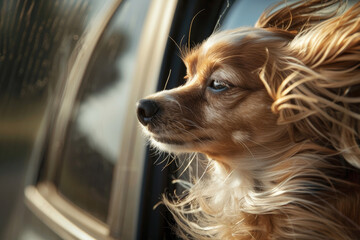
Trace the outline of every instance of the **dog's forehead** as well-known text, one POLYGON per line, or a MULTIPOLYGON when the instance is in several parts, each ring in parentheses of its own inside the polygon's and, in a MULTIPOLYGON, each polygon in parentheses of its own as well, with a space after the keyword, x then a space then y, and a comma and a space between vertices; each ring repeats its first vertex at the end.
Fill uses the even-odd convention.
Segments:
POLYGON ((183 59, 187 69, 189 75, 193 75, 196 73, 207 71, 207 69, 213 69, 220 65, 224 63, 224 59, 229 55, 232 47, 225 43, 220 42, 214 45, 211 49, 204 51, 203 45, 200 46, 194 49, 186 55, 184 59, 183 59))
POLYGON ((239 29, 223 31, 212 34, 202 45, 201 48, 203 54, 206 54, 213 49, 216 45, 221 44, 236 45, 240 43, 242 39, 243 39, 247 36, 250 36, 255 33, 249 28, 239 28, 239 29))
POLYGON ((193 49, 189 52, 186 55, 183 59, 185 64, 187 68, 188 75, 192 76, 196 74, 207 75, 221 66, 222 67, 228 65, 229 61, 233 60, 235 56, 240 56, 242 50, 236 47, 236 43, 242 40, 240 39, 249 34, 249 32, 245 31, 238 32, 238 31, 228 31, 224 32, 221 32, 214 34, 210 37, 202 44, 193 49))
POLYGON ((184 62, 190 71, 194 70, 190 68, 192 68, 199 63, 209 63, 213 64, 222 63, 226 63, 226 60, 231 56, 240 55, 243 50, 245 49, 241 49, 241 44, 251 41, 251 39, 257 38, 259 34, 258 34, 256 29, 252 28, 239 28, 237 29, 218 32, 213 34, 199 46, 195 48, 188 52, 184 58, 184 62))

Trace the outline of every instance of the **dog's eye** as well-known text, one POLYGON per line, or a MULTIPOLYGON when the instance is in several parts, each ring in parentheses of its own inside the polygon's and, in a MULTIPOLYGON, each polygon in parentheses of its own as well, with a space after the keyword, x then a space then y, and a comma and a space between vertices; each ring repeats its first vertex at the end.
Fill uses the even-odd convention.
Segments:
POLYGON ((212 80, 209 85, 210 86, 208 86, 211 91, 215 92, 219 92, 229 89, 229 84, 226 83, 226 82, 219 80, 212 80))

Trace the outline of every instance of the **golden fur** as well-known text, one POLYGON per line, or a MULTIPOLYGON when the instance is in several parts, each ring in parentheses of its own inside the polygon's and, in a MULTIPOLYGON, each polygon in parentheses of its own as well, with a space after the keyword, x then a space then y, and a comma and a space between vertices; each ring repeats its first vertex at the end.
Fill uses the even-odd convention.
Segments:
POLYGON ((181 196, 164 197, 163 202, 171 211, 177 223, 179 236, 185 239, 312 239, 345 239, 352 240, 360 238, 360 154, 359 141, 360 119, 360 2, 342 13, 343 2, 339 0, 311 0, 284 4, 265 11, 253 28, 243 28, 215 33, 200 45, 184 53, 183 58, 187 68, 187 84, 172 90, 160 92, 146 98, 158 104, 159 109, 149 124, 144 124, 144 129, 154 145, 162 150, 172 152, 199 152, 208 156, 209 166, 204 177, 193 179, 188 189, 181 196), (220 83, 220 90, 213 86, 220 83))

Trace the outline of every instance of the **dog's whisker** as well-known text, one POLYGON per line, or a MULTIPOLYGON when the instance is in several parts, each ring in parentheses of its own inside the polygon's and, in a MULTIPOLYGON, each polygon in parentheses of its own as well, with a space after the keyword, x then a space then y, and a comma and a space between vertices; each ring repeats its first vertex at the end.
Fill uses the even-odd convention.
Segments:
POLYGON ((190 24, 189 31, 188 36, 189 34, 188 41, 188 51, 190 51, 191 47, 191 34, 192 28, 194 21, 199 14, 204 11, 206 10, 204 9, 200 10, 192 19, 190 24))
POLYGON ((170 78, 171 74, 171 70, 170 68, 168 76, 163 89, 164 90, 167 88, 168 82, 170 78))
POLYGON ((171 154, 169 154, 167 158, 166 164, 164 166, 162 170, 163 170, 169 166, 174 162, 176 162, 176 156, 175 156, 171 154))
POLYGON ((180 175, 181 177, 182 173, 183 175, 185 171, 190 170, 190 168, 191 166, 196 167, 195 168, 196 174, 198 173, 197 156, 197 153, 192 153, 190 156, 189 164, 185 167, 180 175), (196 164, 197 165, 193 166, 193 164, 195 160, 196 164))

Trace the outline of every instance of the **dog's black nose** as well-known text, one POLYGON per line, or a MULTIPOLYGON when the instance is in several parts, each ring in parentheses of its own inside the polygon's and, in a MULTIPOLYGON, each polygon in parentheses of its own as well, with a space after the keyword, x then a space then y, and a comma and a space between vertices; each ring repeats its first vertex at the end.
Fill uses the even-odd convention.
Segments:
POLYGON ((137 116, 140 122, 145 126, 149 124, 154 116, 158 113, 159 109, 159 107, 157 103, 155 101, 146 99, 141 99, 137 104, 137 116))

